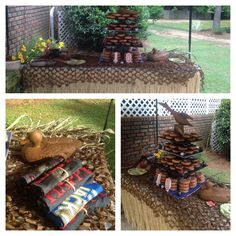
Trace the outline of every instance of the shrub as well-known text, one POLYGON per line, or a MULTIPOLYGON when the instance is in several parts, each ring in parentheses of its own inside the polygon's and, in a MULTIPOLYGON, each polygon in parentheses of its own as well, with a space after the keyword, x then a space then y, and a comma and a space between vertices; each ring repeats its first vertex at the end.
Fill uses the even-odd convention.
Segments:
POLYGON ((71 33, 75 35, 78 39, 78 46, 81 48, 87 48, 100 50, 101 48, 103 39, 106 33, 106 27, 109 21, 106 17, 109 10, 112 11, 112 7, 107 8, 96 6, 65 6, 65 11, 66 21, 74 27, 71 27, 71 33))
MULTIPOLYGON (((78 38, 78 47, 100 51, 102 50, 102 43, 104 38, 106 34, 106 26, 111 21, 105 17, 110 12, 115 12, 118 8, 114 6, 65 6, 64 9, 67 23, 72 25, 71 29, 71 33, 78 38)), ((138 23, 138 25, 144 33, 139 34, 141 38, 146 38, 148 34, 145 34, 148 26, 147 21, 149 14, 147 7, 142 6, 129 6, 128 8, 140 11, 140 17, 138 23)))
POLYGON ((226 99, 223 99, 221 103, 219 108, 216 112, 215 116, 216 128, 216 134, 217 140, 219 144, 227 155, 231 154, 230 153, 230 100, 226 99))
POLYGON ((155 21, 159 19, 163 16, 163 10, 164 10, 162 6, 150 6, 148 7, 150 18, 151 19, 153 20, 153 25, 155 21))
POLYGON ((139 29, 140 29, 140 33, 137 35, 141 38, 139 39, 147 39, 148 33, 147 34, 148 24, 148 19, 150 19, 150 17, 149 10, 147 6, 130 6, 126 8, 128 8, 139 12, 139 16, 137 24, 139 29))

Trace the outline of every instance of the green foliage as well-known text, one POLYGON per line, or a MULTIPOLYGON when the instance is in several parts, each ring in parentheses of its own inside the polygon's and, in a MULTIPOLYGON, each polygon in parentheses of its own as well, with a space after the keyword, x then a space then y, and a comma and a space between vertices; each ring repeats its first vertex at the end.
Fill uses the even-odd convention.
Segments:
POLYGON ((228 155, 230 151, 230 100, 228 99, 223 99, 221 103, 219 108, 216 112, 215 116, 216 128, 216 132, 217 140, 219 144, 228 155))
MULTIPOLYGON (((215 8, 215 6, 194 6, 193 9, 193 11, 200 13, 209 13, 214 14, 215 8)), ((221 18, 224 19, 229 19, 230 17, 230 6, 222 6, 222 11, 221 18)))
POLYGON ((137 35, 141 38, 139 39, 147 39, 147 38, 149 34, 147 33, 148 23, 148 19, 150 18, 149 9, 147 6, 129 6, 126 8, 140 12, 139 13, 139 17, 137 23, 139 30, 140 28, 140 33, 137 35))
MULTIPOLYGON (((102 43, 104 38, 106 34, 106 26, 112 20, 107 19, 106 16, 109 12, 115 12, 118 8, 115 6, 66 6, 64 7, 66 19, 71 26, 71 33, 77 37, 78 41, 78 47, 100 51, 102 50, 102 43)), ((147 34, 146 32, 148 25, 147 21, 149 17, 149 12, 147 7, 143 6, 129 6, 127 8, 139 11, 140 13, 140 17, 137 23, 142 31, 139 36, 142 38, 146 38, 147 34)))
POLYGON ((222 19, 230 19, 230 6, 222 6, 222 19))
POLYGON ((109 22, 109 20, 105 17, 109 10, 112 11, 112 7, 89 6, 65 6, 65 13, 68 24, 72 24, 71 30, 74 35, 78 38, 78 46, 81 48, 87 48, 99 50, 101 49, 103 39, 105 35, 106 31, 106 27, 109 22))
POLYGON ((163 15, 163 10, 164 10, 162 6, 148 6, 148 7, 150 18, 151 19, 153 20, 153 23, 157 20, 161 18, 163 15))
POLYGON ((22 64, 29 64, 31 60, 38 57, 42 55, 46 49, 47 45, 47 42, 42 37, 34 36, 33 37, 29 42, 25 42, 25 43, 21 45, 20 49, 15 56, 12 56, 12 60, 20 60, 22 64))
POLYGON ((194 6, 193 9, 194 12, 203 13, 214 13, 215 6, 194 6))
POLYGON ((6 92, 9 93, 19 93, 23 91, 23 89, 21 83, 21 74, 18 72, 7 72, 6 77, 6 92))

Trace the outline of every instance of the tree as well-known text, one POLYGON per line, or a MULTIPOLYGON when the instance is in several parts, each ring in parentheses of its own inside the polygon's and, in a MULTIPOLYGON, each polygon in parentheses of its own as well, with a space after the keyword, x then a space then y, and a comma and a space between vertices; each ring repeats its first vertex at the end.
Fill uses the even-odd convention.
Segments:
POLYGON ((215 6, 214 16, 213 25, 213 32, 218 32, 220 31, 220 27, 221 17, 222 6, 215 6))
POLYGON ((162 6, 149 6, 148 8, 150 16, 150 19, 154 20, 153 21, 153 25, 155 21, 159 19, 160 19, 163 14, 163 10, 164 10, 162 6))

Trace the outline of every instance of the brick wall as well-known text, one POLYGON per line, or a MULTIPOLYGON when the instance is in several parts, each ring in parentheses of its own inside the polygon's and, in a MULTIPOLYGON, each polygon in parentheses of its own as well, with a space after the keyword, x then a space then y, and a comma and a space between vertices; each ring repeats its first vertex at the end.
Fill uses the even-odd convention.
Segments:
MULTIPOLYGON (((126 118, 121 118, 121 158, 122 166, 126 166, 133 165, 141 156, 142 151, 144 148, 150 152, 154 151, 157 145, 156 130, 156 117, 130 117, 126 118)), ((207 142, 208 136, 211 131, 211 126, 213 115, 196 116, 193 116, 194 120, 190 122, 195 126, 193 127, 186 128, 186 131, 195 131, 203 137, 203 141, 198 145, 205 146, 207 142)), ((160 117, 159 115, 158 120, 158 133, 165 129, 172 128, 176 122, 172 116, 160 117)))
POLYGON ((8 6, 7 17, 8 15, 8 42, 7 46, 9 46, 8 49, 9 54, 15 54, 21 45, 25 42, 29 42, 32 38, 34 36, 40 35, 46 38, 50 37, 49 36, 49 26, 50 18, 49 14, 50 8, 49 6, 8 6))

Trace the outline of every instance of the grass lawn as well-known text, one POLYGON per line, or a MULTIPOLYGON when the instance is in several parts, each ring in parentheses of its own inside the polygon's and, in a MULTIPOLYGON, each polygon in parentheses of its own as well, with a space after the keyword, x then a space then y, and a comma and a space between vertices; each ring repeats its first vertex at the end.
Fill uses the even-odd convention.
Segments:
MULTIPOLYGON (((160 31, 164 31, 170 29, 186 31, 188 31, 189 27, 188 21, 182 21, 175 20, 171 21, 156 21, 155 24, 149 23, 149 29, 152 29, 160 31)), ((211 30, 213 21, 209 20, 193 20, 192 23, 192 29, 194 32, 206 30, 211 30)), ((228 20, 222 20, 221 23, 221 30, 223 31, 230 28, 230 21, 228 20)))
MULTIPOLYGON (((103 130, 104 125, 110 101, 109 99, 98 99, 100 100, 92 99, 83 99, 77 100, 69 99, 65 100, 57 99, 49 99, 47 100, 39 100, 35 101, 31 100, 25 100, 25 104, 19 100, 8 100, 6 108, 6 127, 18 118, 20 115, 25 114, 32 119, 32 120, 36 125, 39 120, 42 123, 47 123, 51 121, 69 117, 76 120, 74 124, 75 126, 79 125, 90 128, 94 130, 99 131, 103 130)), ((114 178, 115 174, 115 135, 111 135, 110 142, 106 144, 105 149, 107 156, 111 172, 114 178)), ((111 128, 115 132, 115 105, 113 100, 107 125, 107 128, 111 128)), ((18 125, 22 125, 27 124, 32 122, 26 117, 20 121, 18 125)))
MULTIPOLYGON (((203 172, 208 178, 212 179, 218 183, 221 183, 230 184, 230 175, 227 171, 221 172, 212 168, 208 167, 205 168, 200 171, 203 172)), ((207 164, 208 158, 206 155, 207 154, 200 154, 202 155, 198 158, 201 160, 206 162, 207 164)))
MULTIPOLYGON (((203 93, 230 93, 230 48, 225 47, 217 43, 199 40, 192 39, 192 54, 196 57, 196 61, 202 68, 205 74, 205 82, 204 86, 202 90, 203 93)), ((150 46, 149 50, 154 47, 158 49, 178 49, 187 52, 188 50, 188 40, 172 37, 160 36, 150 33, 148 39, 150 46)))

